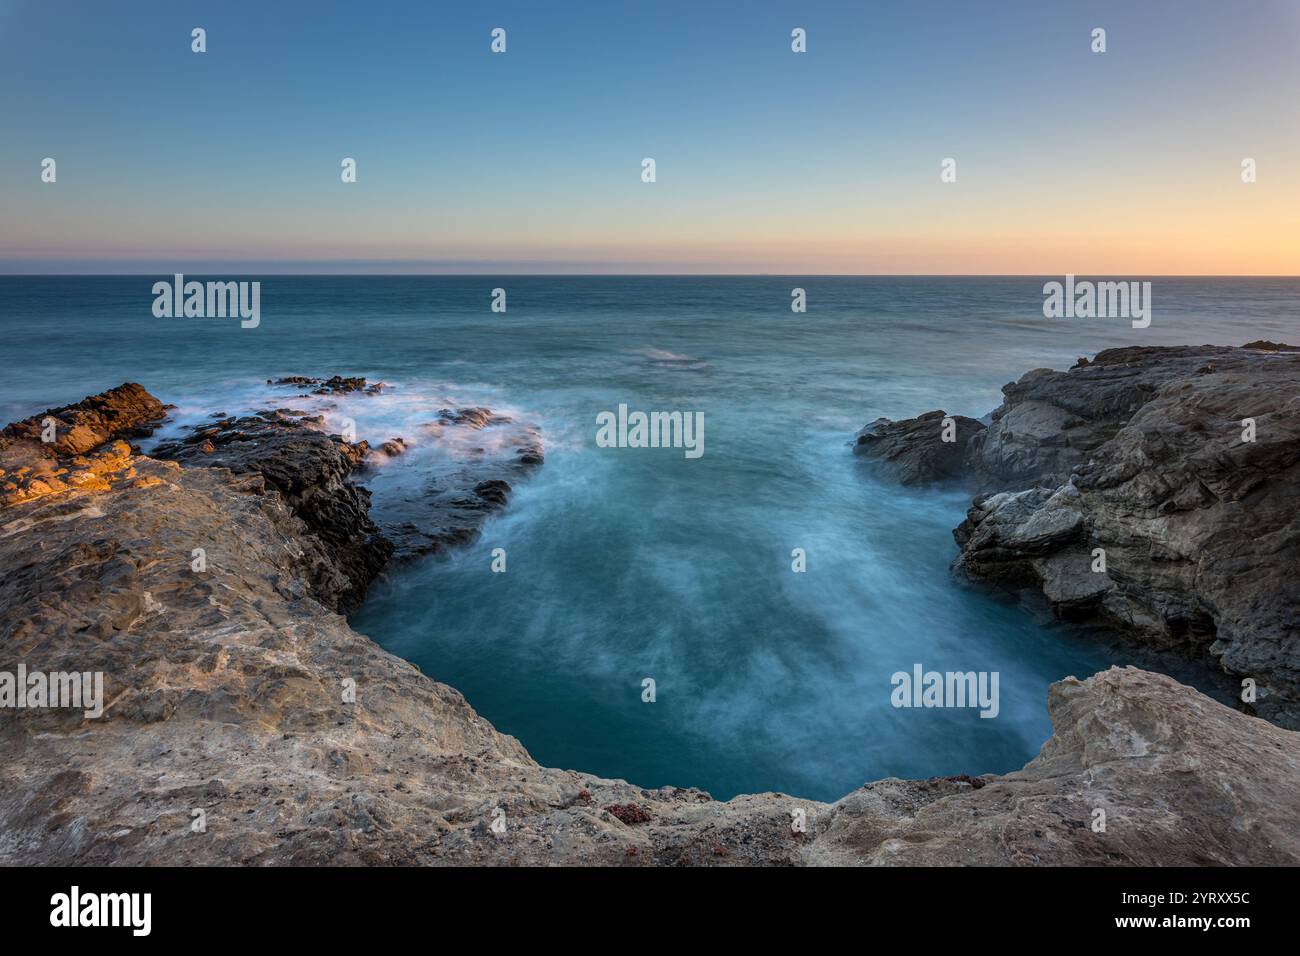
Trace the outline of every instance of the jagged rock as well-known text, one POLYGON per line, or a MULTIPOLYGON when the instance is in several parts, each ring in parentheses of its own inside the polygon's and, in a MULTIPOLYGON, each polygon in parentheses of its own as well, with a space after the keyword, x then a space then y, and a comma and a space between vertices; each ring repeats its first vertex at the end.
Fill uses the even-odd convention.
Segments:
POLYGON ((1015 588, 1040 589, 1059 616, 1113 627, 1149 646, 1174 649, 1218 664, 1227 673, 1258 682, 1256 712, 1287 726, 1300 726, 1300 391, 1300 354, 1290 347, 1260 341, 1240 349, 1218 346, 1110 349, 1068 372, 1036 369, 1004 389, 1005 402, 969 443, 963 474, 981 493, 954 535, 961 549, 953 567, 964 576, 1015 588), (1254 421, 1254 441, 1243 440, 1248 418, 1254 421))
POLYGON ((45 458, 43 450, 38 450, 34 442, 24 442, 0 450, 0 461, 21 461, 30 462, 14 469, 0 485, 0 505, 14 504, 51 494, 58 494, 72 489, 105 490, 115 481, 134 479, 138 475, 134 468, 131 448, 124 441, 113 441, 86 456, 79 455, 53 460, 45 458))
POLYGON ((1171 381, 1190 377, 1210 359, 1220 371, 1252 369, 1263 357, 1229 347, 1204 346, 1200 347, 1133 347, 1104 350, 1085 366, 1077 365, 1067 372, 1036 368, 1003 388, 1004 403, 991 413, 991 425, 971 439, 964 470, 972 482, 984 491, 1017 490, 1036 484, 1057 486, 1066 482, 1075 468, 1085 463, 1171 381))
POLYGON ((454 409, 443 408, 438 413, 438 422, 455 425, 464 425, 479 430, 492 425, 509 424, 513 420, 507 416, 494 415, 490 409, 482 407, 466 407, 454 409))
POLYGON ((48 457, 82 454, 116 438, 144 437, 151 434, 156 424, 166 417, 166 407, 137 383, 127 383, 75 404, 53 409, 5 427, 0 436, 0 443, 11 441, 30 441, 42 446, 48 457), (55 419, 56 439, 53 443, 41 443, 45 418, 55 419))
POLYGON ((311 389, 313 394, 322 395, 345 394, 355 392, 363 392, 367 394, 378 394, 388 386, 382 382, 367 384, 365 377, 347 377, 336 375, 328 379, 295 375, 274 380, 268 379, 267 384, 311 389))
POLYGON ((153 451, 154 458, 225 468, 237 474, 257 473, 276 491, 317 540, 327 559, 306 578, 315 598, 342 612, 359 605, 368 587, 387 562, 394 548, 370 517, 370 491, 349 481, 369 450, 366 442, 352 443, 318 429, 312 419, 276 413, 225 419, 196 429, 182 440, 160 444, 153 451))
POLYGON ((482 469, 475 468, 439 478, 412 494, 398 493, 387 495, 379 504, 375 513, 387 537, 394 544, 394 559, 403 560, 440 552, 449 547, 463 546, 476 540, 485 519, 492 513, 505 507, 513 490, 507 480, 491 479, 470 484, 482 469))
POLYGON ((1067 484, 1059 489, 1040 488, 977 497, 963 523, 952 532, 962 550, 954 563, 954 570, 964 577, 996 583, 1015 589, 1039 584, 1059 617, 1074 620, 1086 619, 1113 585, 1108 575, 1092 571, 1093 559, 1087 547, 1087 529, 1077 490, 1067 484))
POLYGON ((436 440, 446 440, 462 429, 460 437, 485 431, 492 428, 495 451, 473 445, 465 450, 471 461, 466 466, 433 475, 417 488, 391 488, 376 502, 374 514, 385 535, 395 544, 394 558, 405 560, 440 552, 449 547, 462 546, 477 539, 484 521, 493 513, 505 507, 513 490, 511 482, 523 477, 544 462, 544 446, 538 429, 481 407, 441 409, 436 420, 423 426, 423 431, 436 440))
POLYGON ((937 409, 912 419, 896 422, 883 417, 861 429, 855 440, 854 453, 875 465, 891 479, 905 485, 920 485, 963 479, 964 457, 968 444, 985 426, 979 421, 962 416, 952 416, 951 441, 944 441, 946 412, 937 409))

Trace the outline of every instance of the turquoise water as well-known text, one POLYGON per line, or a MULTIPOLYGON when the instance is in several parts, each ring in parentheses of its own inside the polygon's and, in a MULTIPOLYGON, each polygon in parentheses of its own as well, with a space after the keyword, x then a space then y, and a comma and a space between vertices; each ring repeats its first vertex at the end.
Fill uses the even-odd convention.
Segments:
MULTIPOLYGON (((1300 280, 1155 279, 1153 326, 1134 331, 1125 320, 1047 320, 1041 315, 1043 278, 262 277, 262 325, 246 330, 228 319, 154 319, 150 277, 0 278, 0 329, 9 348, 0 408, 6 421, 134 379, 178 407, 179 421, 266 404, 265 379, 288 374, 357 374, 394 383, 383 397, 349 399, 330 414, 349 417, 372 443, 412 433, 446 404, 484 404, 542 427, 548 458, 476 544, 457 553, 394 569, 352 621, 356 628, 460 691, 501 730, 518 736, 539 761, 650 785, 700 786, 720 797, 766 789, 831 800, 876 777, 1007 771, 1033 756, 1051 731, 1044 704, 1048 683, 1127 659, 1124 653, 953 582, 947 571, 967 497, 954 493, 904 490, 876 482, 856 465, 847 446, 857 428, 879 416, 904 417, 935 408, 979 417, 999 403, 999 386, 1035 366, 1067 367, 1080 355, 1123 344, 1241 343, 1296 338, 1300 280), (1000 672, 1000 714, 983 720, 973 710, 892 708, 890 675, 918 663, 927 669, 1000 672), (678 449, 597 448, 596 415, 622 403, 633 409, 703 412, 706 453, 691 461, 678 449), (808 291, 808 313, 789 311, 793 286, 808 291), (507 289, 508 312, 489 311, 493 287, 507 289), (490 571, 492 549, 507 551, 507 573, 490 571), (807 573, 790 571, 794 548, 807 551, 807 573), (656 701, 642 702, 643 679, 656 681, 656 701)), ((375 498, 447 464, 428 446, 374 480, 375 498)), ((1178 676, 1213 689, 1208 674, 1180 668, 1178 676)))

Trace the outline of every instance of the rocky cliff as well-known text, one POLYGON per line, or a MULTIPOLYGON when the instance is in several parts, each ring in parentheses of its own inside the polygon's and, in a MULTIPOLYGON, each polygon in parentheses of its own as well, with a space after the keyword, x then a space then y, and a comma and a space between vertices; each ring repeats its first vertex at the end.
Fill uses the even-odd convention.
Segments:
MULTIPOLYGON (((161 407, 125 385, 118 416, 96 406, 47 412, 65 428, 86 427, 99 439, 46 443, 24 423, 0 437, 0 671, 103 671, 106 703, 100 718, 63 708, 0 709, 0 862, 14 864, 479 864, 733 865, 742 864, 1162 864, 1300 863, 1300 735, 1229 709, 1166 677, 1128 668, 1053 685, 1047 701, 1056 730, 1036 759, 1012 775, 872 782, 832 805, 763 793, 721 802, 690 788, 645 789, 575 771, 540 767, 514 738, 498 733, 456 693, 354 632, 334 608, 351 578, 340 564, 353 542, 322 537, 311 516, 368 504, 348 491, 328 447, 314 440, 294 477, 261 467, 244 437, 206 435, 164 460, 140 454, 121 440, 156 422, 161 407)), ((284 444, 306 440, 296 424, 265 445, 270 461, 291 465, 284 444)), ((216 426, 231 436, 262 427, 235 422, 216 426)))
POLYGON ((1243 347, 1126 348, 1107 350, 1067 371, 1035 370, 1003 388, 1004 400, 987 426, 958 428, 956 442, 943 442, 940 411, 900 423, 874 423, 856 447, 866 460, 884 463, 892 476, 917 484, 944 479, 963 480, 979 492, 955 536, 961 550, 954 566, 959 575, 1014 590, 1040 591, 1061 618, 1105 625, 1151 646, 1179 649, 1257 683, 1256 712, 1286 726, 1300 727, 1300 353, 1288 346, 1259 342, 1243 347), (949 463, 941 470, 931 464, 942 456, 949 463))

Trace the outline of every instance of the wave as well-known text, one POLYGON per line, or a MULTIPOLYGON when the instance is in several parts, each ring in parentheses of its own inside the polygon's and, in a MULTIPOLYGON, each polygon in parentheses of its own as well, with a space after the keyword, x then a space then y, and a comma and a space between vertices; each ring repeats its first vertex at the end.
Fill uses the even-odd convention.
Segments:
POLYGON ((642 355, 647 360, 646 364, 655 367, 688 370, 704 370, 711 367, 709 363, 695 356, 680 354, 665 350, 648 347, 636 350, 634 354, 642 355))

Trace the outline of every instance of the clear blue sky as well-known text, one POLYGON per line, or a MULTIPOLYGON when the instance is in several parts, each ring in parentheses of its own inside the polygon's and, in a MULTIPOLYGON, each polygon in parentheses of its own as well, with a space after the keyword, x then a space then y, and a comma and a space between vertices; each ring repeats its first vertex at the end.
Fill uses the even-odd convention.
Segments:
POLYGON ((1197 0, 783 3, 769 2, 236 2, 0 0, 0 114, 0 271, 151 271, 181 267, 405 271, 928 272, 1300 272, 1300 123, 1300 2, 1197 0), (1238 167, 1245 156, 1258 158, 1259 183, 1242 186, 1238 167), (940 160, 958 159, 958 183, 939 183, 940 160), (508 30, 508 53, 489 52, 490 29, 508 30), (341 158, 358 160, 358 183, 340 183, 341 158), (808 54, 790 52, 790 30, 808 30, 808 54), (1107 54, 1090 52, 1090 30, 1107 28, 1107 54), (658 183, 640 182, 641 158, 657 159, 658 183), (190 30, 207 29, 208 53, 191 53, 190 30), (58 183, 40 182, 40 161, 57 159, 58 183))

